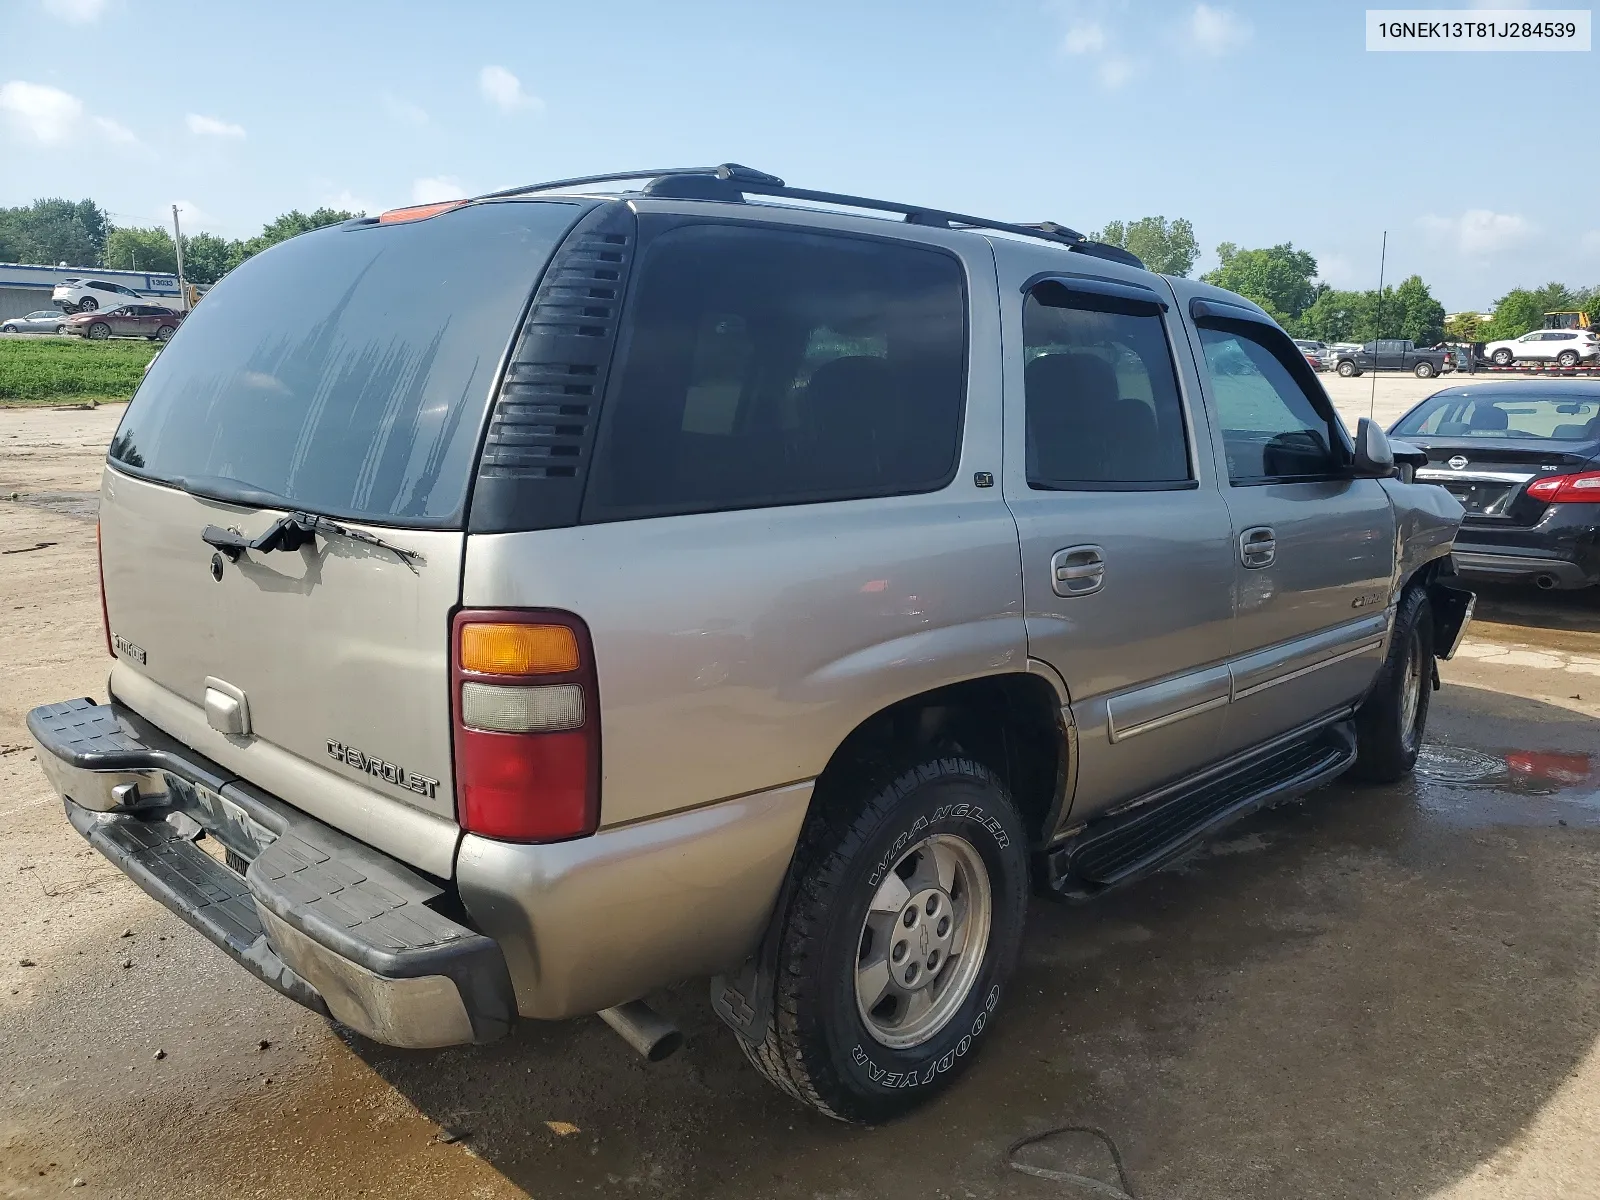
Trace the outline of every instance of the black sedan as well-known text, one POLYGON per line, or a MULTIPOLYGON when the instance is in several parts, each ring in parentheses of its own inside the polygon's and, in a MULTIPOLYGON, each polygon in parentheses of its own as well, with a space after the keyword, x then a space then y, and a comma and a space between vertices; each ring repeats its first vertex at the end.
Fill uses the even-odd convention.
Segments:
POLYGON ((1429 463, 1416 471, 1417 480, 1442 484, 1463 504, 1467 512, 1456 542, 1456 562, 1461 573, 1510 581, 1530 581, 1543 588, 1580 588, 1600 583, 1600 380, 1522 380, 1455 386, 1429 396, 1394 424, 1391 434, 1426 451, 1429 463))

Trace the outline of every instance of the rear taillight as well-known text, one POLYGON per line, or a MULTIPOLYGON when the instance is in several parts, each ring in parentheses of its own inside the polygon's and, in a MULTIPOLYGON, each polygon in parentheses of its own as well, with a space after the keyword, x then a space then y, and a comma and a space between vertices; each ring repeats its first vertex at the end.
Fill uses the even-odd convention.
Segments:
POLYGON ((457 614, 452 625, 452 710, 455 730, 456 786, 460 823, 469 832, 509 841, 547 843, 592 834, 598 822, 600 748, 596 674, 588 628, 571 613, 541 610, 466 610, 457 614))
POLYGON ((108 654, 115 658, 115 652, 109 627, 109 621, 104 576, 101 526, 97 520, 96 532, 97 550, 97 560, 103 631, 108 654))
POLYGON ((1587 472, 1577 474, 1542 478, 1528 485, 1526 491, 1529 496, 1546 503, 1600 503, 1600 472, 1587 472))

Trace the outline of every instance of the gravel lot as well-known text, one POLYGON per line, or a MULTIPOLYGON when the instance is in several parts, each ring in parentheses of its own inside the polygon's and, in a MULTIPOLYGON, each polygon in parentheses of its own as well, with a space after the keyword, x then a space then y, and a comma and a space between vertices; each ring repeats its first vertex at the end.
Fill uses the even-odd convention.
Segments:
MULTIPOLYGON (((1060 1125, 1095 1125, 1116 1143, 1137 1197, 1593 1197, 1600 1166, 1600 600, 1538 593, 1494 593, 1435 702, 1427 761, 1415 782, 1387 790, 1333 784, 1302 803, 1259 815, 1181 866, 1088 908, 1035 904, 1022 968, 994 1038, 961 1085, 927 1110, 887 1128, 852 1130, 808 1114, 759 1081, 709 1011, 702 982, 654 998, 686 1029, 686 1050, 648 1067, 597 1021, 528 1025, 494 1046, 424 1054, 376 1048, 345 1036, 257 984, 105 864, 69 828, 27 745, 22 719, 32 705, 74 694, 103 695, 105 659, 95 575, 93 511, 100 461, 121 407, 0 412, 0 821, 0 1197, 260 1196, 1071 1197, 1097 1193, 1013 1169, 1011 1145, 1060 1125)), ((1015 1154, 1020 1165, 1116 1181, 1108 1150, 1090 1134, 1058 1134, 1015 1154)), ((1445 382, 1380 376, 1375 412, 1387 421, 1445 382)), ((1327 378, 1328 389, 1349 417, 1366 411, 1372 380, 1327 378)))

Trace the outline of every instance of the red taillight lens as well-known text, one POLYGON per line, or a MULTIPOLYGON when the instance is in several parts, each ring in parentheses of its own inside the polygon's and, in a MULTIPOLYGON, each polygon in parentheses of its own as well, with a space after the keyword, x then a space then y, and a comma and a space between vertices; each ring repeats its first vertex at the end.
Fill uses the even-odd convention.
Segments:
POLYGON ((452 710, 455 728, 456 786, 460 823, 468 832, 508 841, 547 842, 586 836, 597 827, 599 806, 599 715, 593 653, 587 627, 573 614, 541 610, 469 610, 457 613, 452 625, 452 710))
POLYGON ((103 632, 108 653, 111 657, 116 657, 109 626, 109 621, 104 576, 102 536, 100 524, 97 520, 96 532, 97 550, 97 565, 100 593, 103 632))
POLYGON ((1571 475, 1546 477, 1529 484, 1526 490, 1529 496, 1546 503, 1600 503, 1600 472, 1587 472, 1571 475))

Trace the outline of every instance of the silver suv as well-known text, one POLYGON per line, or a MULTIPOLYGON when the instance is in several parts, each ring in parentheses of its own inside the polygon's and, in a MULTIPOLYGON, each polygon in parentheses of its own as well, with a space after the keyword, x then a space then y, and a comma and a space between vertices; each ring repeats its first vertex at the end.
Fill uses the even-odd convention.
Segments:
POLYGON ((722 167, 554 184, 364 218, 295 238, 250 260, 217 285, 145 376, 108 451, 99 512, 110 696, 37 708, 28 722, 73 826, 139 884, 270 986, 378 1041, 417 1048, 489 1040, 524 1019, 599 1014, 652 1057, 672 1049, 677 1031, 641 999, 669 982, 712 976, 712 1003, 758 1069, 795 1097, 841 1119, 881 1121, 948 1084, 990 1032, 1018 956, 1030 891, 1083 900, 1161 867, 1239 815, 1351 772, 1390 781, 1413 766, 1437 675, 1470 616, 1450 563, 1461 508, 1443 488, 1409 482, 1379 427, 1348 436, 1301 352, 1259 307, 1217 288, 1145 272, 1131 256, 1054 225, 1028 226, 797 188, 744 167, 722 167))

